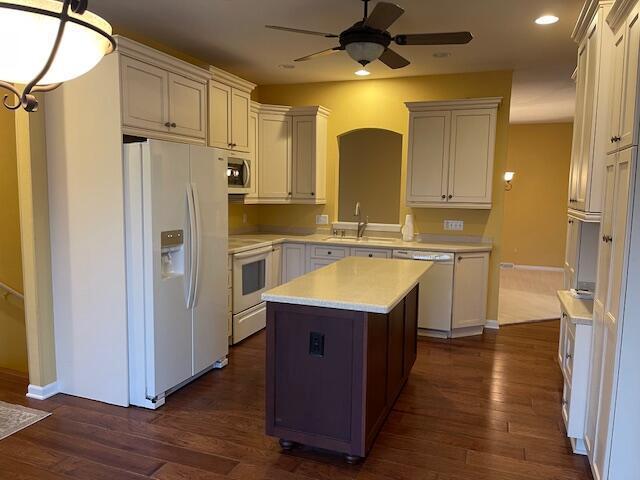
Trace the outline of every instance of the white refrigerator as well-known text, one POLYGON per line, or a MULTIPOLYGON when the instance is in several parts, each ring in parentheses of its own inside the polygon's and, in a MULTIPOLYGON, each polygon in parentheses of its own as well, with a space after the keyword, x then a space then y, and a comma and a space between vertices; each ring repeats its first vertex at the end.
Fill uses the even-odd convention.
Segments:
POLYGON ((129 387, 131 404, 147 408, 157 408, 164 404, 166 395, 212 368, 226 366, 228 350, 227 319, 227 248, 228 230, 226 154, 218 149, 161 141, 148 140, 124 145, 127 288, 129 343, 129 387))

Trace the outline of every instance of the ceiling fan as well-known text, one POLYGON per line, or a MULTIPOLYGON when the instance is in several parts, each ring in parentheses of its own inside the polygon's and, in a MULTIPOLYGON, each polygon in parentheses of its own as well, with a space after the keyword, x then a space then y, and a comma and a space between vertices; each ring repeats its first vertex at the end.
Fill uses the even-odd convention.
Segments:
POLYGON ((350 57, 359 63, 364 67, 368 64, 378 59, 392 69, 402 68, 410 64, 408 60, 388 47, 393 42, 400 46, 407 45, 440 45, 467 44, 474 38, 470 32, 431 33, 413 34, 400 34, 393 36, 388 32, 388 28, 404 13, 404 9, 395 4, 379 1, 369 16, 368 9, 369 0, 362 0, 364 4, 364 15, 363 20, 359 21, 338 35, 334 34, 272 25, 266 25, 267 28, 303 34, 322 36, 329 38, 338 38, 341 45, 293 60, 297 62, 309 60, 341 51, 346 50, 350 57))

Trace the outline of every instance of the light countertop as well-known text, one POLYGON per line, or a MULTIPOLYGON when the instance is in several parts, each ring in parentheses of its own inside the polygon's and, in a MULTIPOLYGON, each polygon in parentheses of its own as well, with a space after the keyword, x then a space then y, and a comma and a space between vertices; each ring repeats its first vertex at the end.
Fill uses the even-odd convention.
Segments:
POLYGON ((262 247, 286 243, 303 243, 324 244, 338 246, 366 248, 379 248, 459 253, 486 252, 491 251, 493 247, 490 243, 437 243, 415 242, 405 242, 400 239, 389 238, 385 239, 379 238, 360 240, 353 238, 336 239, 328 234, 296 235, 255 233, 253 234, 233 235, 229 236, 229 254, 239 253, 262 247))
POLYGON ((593 300, 580 299, 573 297, 568 290, 561 290, 556 292, 561 304, 562 310, 567 314, 569 321, 575 324, 590 325, 593 323, 593 300))
POLYGON ((290 282, 263 293, 262 300, 272 302, 322 307, 385 314, 390 312, 415 286, 432 265, 432 262, 354 257, 349 257, 297 278, 290 282))

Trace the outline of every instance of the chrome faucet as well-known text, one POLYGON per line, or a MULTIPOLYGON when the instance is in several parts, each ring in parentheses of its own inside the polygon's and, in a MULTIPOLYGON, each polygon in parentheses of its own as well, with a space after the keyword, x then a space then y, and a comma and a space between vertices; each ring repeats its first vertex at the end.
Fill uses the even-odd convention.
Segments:
POLYGON ((363 223, 362 218, 360 202, 356 202, 354 216, 358 218, 357 229, 357 237, 358 239, 362 238, 366 229, 368 225, 368 217, 365 217, 365 221, 363 223))

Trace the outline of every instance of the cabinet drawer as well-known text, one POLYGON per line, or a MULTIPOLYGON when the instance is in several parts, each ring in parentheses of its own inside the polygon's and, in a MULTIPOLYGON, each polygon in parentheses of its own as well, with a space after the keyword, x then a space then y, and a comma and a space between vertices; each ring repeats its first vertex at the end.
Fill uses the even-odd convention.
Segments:
POLYGON ((310 258, 331 259, 340 259, 344 258, 348 256, 348 248, 344 247, 339 247, 320 245, 310 245, 310 258))
POLYGON ((319 269, 323 267, 331 264, 336 262, 339 259, 310 259, 308 266, 308 272, 311 272, 319 269))
POLYGON ((391 258, 391 251, 382 249, 373 249, 353 248, 351 252, 352 256, 360 257, 377 258, 391 258))

